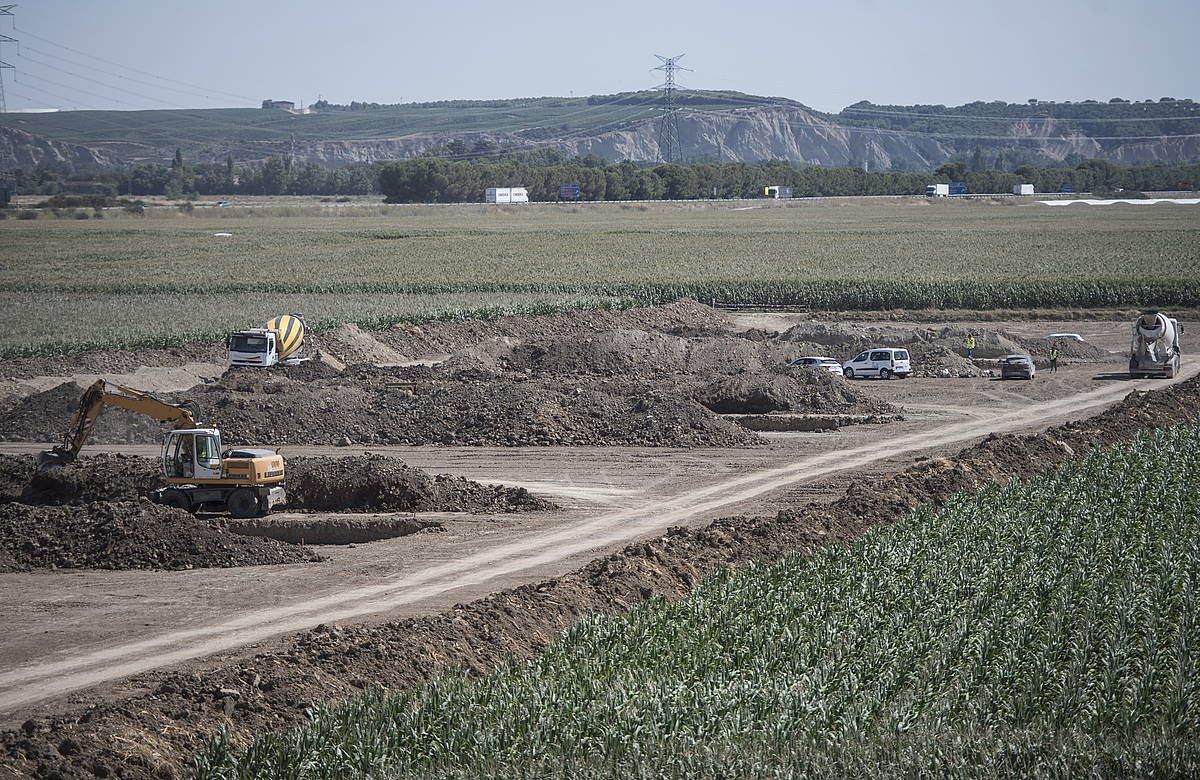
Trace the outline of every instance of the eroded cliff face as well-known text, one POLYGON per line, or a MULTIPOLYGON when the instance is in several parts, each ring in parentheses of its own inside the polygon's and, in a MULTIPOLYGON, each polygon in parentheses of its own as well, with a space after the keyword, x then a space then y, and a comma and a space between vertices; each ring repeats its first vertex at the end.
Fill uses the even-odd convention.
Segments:
MULTIPOLYGON (((680 114, 679 131, 685 159, 748 163, 773 159, 823 166, 865 166, 871 170, 929 170, 954 157, 968 155, 982 142, 977 138, 946 135, 928 136, 838 124, 795 103, 680 114)), ((300 162, 314 161, 331 168, 355 163, 402 160, 438 152, 451 140, 463 140, 469 149, 482 140, 503 148, 518 150, 549 146, 571 155, 594 154, 611 161, 632 160, 646 163, 661 160, 658 122, 653 117, 630 125, 597 133, 543 138, 541 127, 515 133, 421 133, 378 138, 315 141, 226 141, 188 153, 190 162, 222 162, 228 154, 241 163, 294 154, 300 162)), ((1174 163, 1200 160, 1200 137, 1172 137, 1143 140, 1099 140, 1071 131, 1060 120, 1033 119, 1008 125, 1012 140, 989 137, 983 145, 993 151, 1001 148, 1035 151, 1046 164, 1063 162, 1072 154, 1085 158, 1105 158, 1124 163, 1174 163)), ((160 149, 129 142, 110 142, 86 146, 45 139, 17 129, 0 128, 0 169, 31 168, 46 162, 68 162, 78 167, 169 160, 175 146, 160 149)))
POLYGON ((30 170, 42 165, 67 163, 76 168, 97 167, 112 164, 116 161, 105 153, 96 149, 37 136, 19 129, 0 126, 0 170, 12 170, 19 169, 30 170))

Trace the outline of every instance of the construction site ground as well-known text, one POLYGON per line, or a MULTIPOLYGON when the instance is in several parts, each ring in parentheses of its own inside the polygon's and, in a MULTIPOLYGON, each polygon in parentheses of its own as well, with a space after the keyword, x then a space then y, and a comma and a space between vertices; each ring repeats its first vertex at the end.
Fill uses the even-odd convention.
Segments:
MULTIPOLYGON (((859 380, 852 387, 874 400, 899 408, 902 419, 820 432, 762 433, 763 445, 733 447, 288 445, 284 455, 344 457, 379 452, 426 471, 526 489, 558 506, 553 510, 489 514, 417 513, 430 526, 415 533, 363 544, 318 546, 324 562, 179 571, 74 569, 0 573, 0 660, 0 726, 13 730, 28 720, 76 711, 91 702, 120 700, 147 691, 138 673, 156 669, 201 670, 283 647, 296 632, 324 624, 375 624, 415 615, 436 614, 506 588, 553 579, 636 541, 660 537, 673 526, 697 527, 731 515, 762 515, 843 497, 851 486, 963 448, 994 433, 1031 433, 1097 414, 1135 390, 1160 389, 1197 373, 1193 363, 1176 379, 1128 380, 1123 371, 1129 328, 1128 321, 1067 321, 955 322, 964 329, 1023 335, 1030 344, 1057 330, 1079 333, 1096 352, 1090 359, 1040 371, 1035 381, 1002 381, 995 377, 917 376, 901 381, 859 380)), ((137 370, 143 385, 164 392, 182 390, 206 376, 216 378, 224 367, 180 354, 181 363, 137 370)), ((783 333, 812 314, 747 313, 721 316, 726 330, 783 333)), ((2 390, 20 395, 51 388, 53 374, 33 375, 27 365, 2 390)), ((91 444, 87 451, 157 456, 157 445, 91 444)), ((0 454, 35 454, 50 442, 0 442, 0 454)), ((854 322, 855 328, 927 327, 881 319, 878 323, 854 322)), ((340 516, 333 513, 280 514, 307 523, 340 516)), ((68 362, 59 378, 74 374, 68 362)))

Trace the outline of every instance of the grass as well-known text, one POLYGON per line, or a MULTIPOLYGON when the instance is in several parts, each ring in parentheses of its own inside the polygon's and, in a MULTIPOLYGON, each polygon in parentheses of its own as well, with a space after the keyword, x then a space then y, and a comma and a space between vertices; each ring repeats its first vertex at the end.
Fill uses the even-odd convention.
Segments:
POLYGON ((1153 305, 1175 307, 1200 305, 1200 226, 1191 207, 1051 209, 1029 205, 896 199, 793 203, 742 210, 726 204, 612 204, 502 208, 480 206, 344 208, 281 206, 265 216, 252 209, 198 210, 191 216, 170 212, 147 218, 123 214, 101 220, 0 221, 0 297, 0 355, 92 346, 139 344, 180 333, 206 339, 299 308, 329 322, 423 317, 442 308, 457 311, 538 305, 650 303, 686 296, 704 300, 807 305, 816 309, 1100 307, 1153 305), (438 305, 436 296, 456 296, 450 307, 438 305))
POLYGON ((314 708, 307 726, 258 738, 241 751, 219 736, 198 760, 199 778, 306 777, 499 777, 1196 776, 1200 762, 1200 424, 1165 430, 1065 465, 1052 475, 957 497, 939 511, 921 510, 850 545, 713 577, 680 602, 649 601, 620 618, 594 617, 575 626, 540 658, 476 679, 445 673, 418 690, 391 695, 377 691, 340 705, 314 708))

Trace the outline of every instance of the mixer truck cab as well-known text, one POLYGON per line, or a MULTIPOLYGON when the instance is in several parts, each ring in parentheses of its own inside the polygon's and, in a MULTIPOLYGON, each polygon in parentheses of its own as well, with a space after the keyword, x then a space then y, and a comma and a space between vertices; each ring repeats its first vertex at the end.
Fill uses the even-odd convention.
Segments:
POLYGON ((231 333, 227 339, 229 366, 271 367, 281 363, 293 365, 307 359, 301 355, 305 334, 304 320, 300 314, 276 317, 261 327, 231 333))

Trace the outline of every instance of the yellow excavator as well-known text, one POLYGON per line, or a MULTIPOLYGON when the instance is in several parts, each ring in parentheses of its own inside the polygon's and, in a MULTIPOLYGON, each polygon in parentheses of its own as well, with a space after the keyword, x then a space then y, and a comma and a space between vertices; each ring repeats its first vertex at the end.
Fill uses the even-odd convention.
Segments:
POLYGON ((152 496, 160 503, 194 512, 201 510, 228 511, 235 517, 244 518, 266 514, 286 500, 284 458, 276 451, 265 449, 235 449, 223 451, 219 429, 199 426, 196 408, 189 402, 170 404, 143 392, 99 379, 84 392, 63 444, 40 454, 38 472, 64 467, 74 461, 91 434, 102 411, 109 406, 127 409, 173 425, 174 429, 165 433, 161 453, 161 474, 166 485, 152 496))

